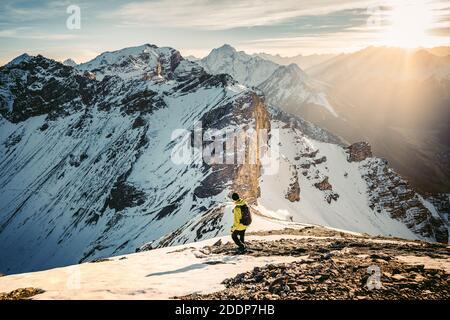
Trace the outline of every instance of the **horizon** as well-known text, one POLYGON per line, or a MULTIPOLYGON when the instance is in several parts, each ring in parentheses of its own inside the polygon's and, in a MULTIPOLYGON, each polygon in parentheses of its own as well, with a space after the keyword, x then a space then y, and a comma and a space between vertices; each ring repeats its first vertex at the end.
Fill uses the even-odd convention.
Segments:
POLYGON ((271 4, 247 1, 231 2, 201 0, 197 1, 173 1, 161 0, 149 2, 119 0, 106 4, 97 1, 87 2, 83 0, 73 3, 66 1, 40 0, 32 2, 7 0, 0 4, 0 66, 5 64, 21 54, 40 55, 60 61, 70 58, 79 63, 88 61, 106 51, 112 51, 148 43, 175 48, 184 56, 192 55, 199 58, 207 55, 212 49, 228 43, 238 50, 249 54, 262 53, 287 57, 302 55, 352 53, 371 46, 382 46, 406 48, 427 48, 450 46, 450 10, 444 0, 418 0, 411 3, 405 0, 383 1, 364 0, 316 1, 306 1, 300 4, 289 0, 271 4))
MULTIPOLYGON (((211 49, 206 54, 199 56, 192 54, 184 54, 182 49, 170 47, 178 50, 183 57, 184 58, 192 57, 197 59, 201 59, 207 56, 212 50, 220 48, 226 45, 230 46, 238 52, 243 52, 249 55, 269 55, 285 59, 289 59, 301 56, 308 57, 318 55, 328 55, 337 56, 343 54, 353 54, 371 48, 396 49, 414 53, 421 50, 430 50, 440 48, 450 48, 450 46, 417 47, 415 48, 406 48, 391 46, 372 46, 372 45, 352 51, 345 51, 333 53, 331 52, 304 54, 300 53, 289 56, 277 53, 257 52, 249 52, 245 50, 242 50, 226 43, 222 45, 211 49)), ((27 52, 23 52, 9 60, 4 62, 0 62, 0 67, 23 55, 35 56, 40 55, 46 58, 54 60, 62 63, 66 60, 73 60, 76 64, 80 64, 88 62, 94 59, 103 53, 119 51, 123 49, 138 47, 148 44, 151 45, 155 45, 158 47, 169 47, 164 45, 157 45, 148 41, 147 43, 133 45, 126 47, 108 49, 94 56, 83 61, 79 61, 69 56, 58 59, 50 56, 47 56, 41 53, 31 54, 27 52)))

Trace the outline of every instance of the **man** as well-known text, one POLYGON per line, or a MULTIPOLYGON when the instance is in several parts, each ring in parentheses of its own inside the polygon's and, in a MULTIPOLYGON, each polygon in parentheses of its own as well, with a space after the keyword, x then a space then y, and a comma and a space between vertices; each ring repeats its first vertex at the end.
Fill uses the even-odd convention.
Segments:
POLYGON ((247 205, 245 201, 239 197, 238 193, 232 193, 232 199, 235 203, 235 207, 233 211, 234 215, 234 221, 233 225, 231 229, 232 234, 232 238, 238 247, 238 253, 244 253, 246 250, 245 242, 244 241, 245 233, 247 226, 241 223, 242 213, 242 207, 247 205))

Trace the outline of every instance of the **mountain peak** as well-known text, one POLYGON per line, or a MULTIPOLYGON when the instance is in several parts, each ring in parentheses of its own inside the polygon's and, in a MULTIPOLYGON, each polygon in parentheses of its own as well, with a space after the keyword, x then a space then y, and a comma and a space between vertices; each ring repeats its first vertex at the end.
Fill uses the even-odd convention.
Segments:
POLYGON ((108 52, 104 52, 88 62, 77 65, 77 69, 81 71, 86 71, 95 72, 97 80, 101 80, 105 75, 115 75, 124 78, 160 77, 163 70, 167 75, 173 72, 180 62, 184 60, 178 51, 169 47, 160 47, 150 44, 146 44, 138 46, 129 47, 114 51, 108 52))
POLYGON ((220 47, 216 49, 213 50, 215 50, 228 53, 235 53, 238 51, 235 48, 228 44, 225 44, 220 47))
POLYGON ((298 81, 304 82, 308 80, 309 78, 305 72, 296 64, 292 63, 286 66, 281 66, 274 72, 280 77, 284 77, 289 75, 289 77, 294 77, 298 79, 298 81))
POLYGON ((61 63, 64 65, 73 67, 77 65, 77 64, 73 59, 69 58, 65 60, 61 63))
POLYGON ((292 63, 290 64, 285 68, 290 71, 303 73, 303 71, 296 63, 292 63))
POLYGON ((10 65, 10 66, 20 64, 21 62, 30 60, 31 56, 26 53, 23 53, 12 60, 7 64, 10 65))

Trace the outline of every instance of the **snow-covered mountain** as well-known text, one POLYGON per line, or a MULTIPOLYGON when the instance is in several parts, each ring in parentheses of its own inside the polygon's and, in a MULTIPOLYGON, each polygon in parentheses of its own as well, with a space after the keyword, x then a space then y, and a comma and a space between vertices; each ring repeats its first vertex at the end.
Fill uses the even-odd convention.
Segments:
POLYGON ((275 105, 280 108, 286 111, 301 115, 308 112, 308 109, 314 106, 321 111, 333 117, 337 116, 336 112, 328 101, 326 95, 318 84, 313 81, 308 75, 295 64, 290 64, 286 66, 277 64, 269 60, 264 59, 257 55, 249 55, 242 51, 238 51, 229 45, 226 45, 212 50, 210 54, 197 62, 209 72, 215 74, 227 73, 239 82, 250 87, 255 87, 262 90, 269 104, 275 105))
POLYGON ((267 98, 268 103, 275 106, 282 106, 282 110, 295 114, 302 114, 302 108, 306 105, 311 105, 322 106, 325 111, 336 117, 338 116, 336 112, 328 101, 325 93, 320 91, 314 83, 310 79, 306 73, 295 64, 289 64, 291 65, 278 67, 269 78, 259 85, 259 87, 264 93, 267 98))
POLYGON ((297 64, 301 68, 305 70, 306 69, 313 67, 333 58, 337 55, 335 54, 318 54, 304 55, 300 54, 295 56, 289 57, 285 57, 278 54, 274 55, 269 54, 265 53, 258 53, 254 56, 258 56, 266 60, 269 60, 281 65, 297 64))
POLYGON ((275 70, 280 66, 277 64, 259 57, 249 55, 242 51, 238 51, 230 45, 225 44, 222 47, 213 49, 209 55, 199 60, 198 63, 205 68, 206 71, 212 74, 220 74, 225 73, 231 75, 236 80, 241 83, 251 87, 257 87, 271 76, 275 70))
POLYGON ((67 66, 75 67, 77 64, 73 59, 69 58, 65 60, 62 63, 67 66))
MULTIPOLYGON (((186 243, 228 234, 231 212, 228 196, 233 189, 247 199, 255 211, 267 217, 266 223, 280 219, 322 224, 362 232, 444 242, 448 240, 448 231, 436 208, 418 194, 380 159, 373 158, 367 144, 357 144, 347 148, 341 139, 310 123, 266 105, 263 96, 240 84, 227 74, 211 75, 197 64, 184 59, 175 49, 145 45, 102 54, 91 61, 73 68, 41 56, 22 56, 0 68, 0 235, 0 273, 11 273, 38 270, 132 252, 145 244, 144 248, 186 243), (182 136, 173 136, 180 128, 192 133, 196 121, 201 121, 204 130, 248 127, 271 130, 272 142, 277 145, 276 136, 280 131, 280 157, 272 160, 280 171, 275 175, 267 175, 258 158, 256 164, 229 165, 197 161, 181 164, 172 161, 175 146, 182 136)), ((207 130, 202 146, 215 140, 207 130)))
MULTIPOLYGON (((232 183, 239 190, 237 177, 246 188, 242 193, 251 199, 252 191, 250 187, 257 168, 246 171, 246 176, 242 178, 241 166, 229 166, 225 168, 204 164, 175 165, 171 160, 174 143, 171 136, 176 129, 192 130, 196 121, 202 121, 203 128, 221 129, 232 124, 243 125, 258 121, 258 126, 268 126, 262 103, 253 92, 238 84, 227 75, 212 76, 197 65, 183 59, 176 50, 146 45, 102 55, 75 69, 37 55, 0 68, 1 96, 0 144, 1 198, 0 234, 1 270, 6 273, 42 269, 132 251, 144 243, 168 234, 180 226, 203 214, 214 214, 218 204, 224 201, 232 183), (138 66, 146 66, 141 71, 138 66)), ((192 240, 201 238, 206 231, 216 235, 223 229, 219 220, 208 219, 208 224, 194 231, 192 240)))

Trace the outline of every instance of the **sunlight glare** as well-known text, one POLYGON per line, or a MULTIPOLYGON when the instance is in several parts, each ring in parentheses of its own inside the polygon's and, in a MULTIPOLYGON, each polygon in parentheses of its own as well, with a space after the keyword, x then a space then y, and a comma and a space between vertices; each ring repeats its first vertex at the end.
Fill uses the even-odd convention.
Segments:
POLYGON ((384 36, 385 45, 409 48, 425 46, 429 43, 430 37, 427 33, 427 30, 431 29, 433 22, 433 11, 428 1, 424 0, 418 0, 408 1, 400 0, 395 2, 387 17, 389 25, 384 36))

